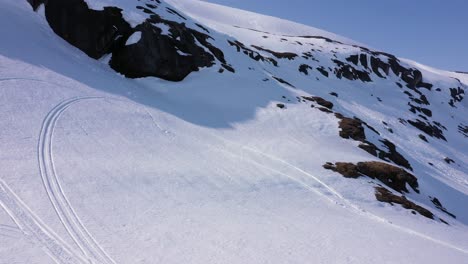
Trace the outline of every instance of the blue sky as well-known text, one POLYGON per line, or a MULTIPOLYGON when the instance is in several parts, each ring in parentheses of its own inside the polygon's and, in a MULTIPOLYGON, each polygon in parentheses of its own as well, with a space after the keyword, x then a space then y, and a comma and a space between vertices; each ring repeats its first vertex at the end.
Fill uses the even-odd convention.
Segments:
POLYGON ((448 70, 468 71, 468 0, 423 0, 419 1, 409 0, 316 0, 206 0, 211 2, 283 18, 319 28, 350 38, 378 49, 392 53, 398 56, 414 60, 435 67, 448 70))

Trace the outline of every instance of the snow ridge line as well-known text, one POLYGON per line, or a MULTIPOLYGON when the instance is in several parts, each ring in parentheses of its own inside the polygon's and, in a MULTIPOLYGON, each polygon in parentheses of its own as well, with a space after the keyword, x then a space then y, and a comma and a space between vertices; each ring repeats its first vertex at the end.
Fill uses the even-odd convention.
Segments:
MULTIPOLYGON (((211 134, 212 136, 221 140, 228 144, 233 145, 246 150, 252 153, 263 156, 269 159, 283 164, 307 176, 315 181, 332 193, 336 197, 340 199, 344 204, 338 202, 332 199, 325 194, 317 190, 308 184, 296 178, 281 172, 277 170, 266 166, 252 160, 250 162, 264 168, 280 174, 298 183, 307 189, 312 191, 326 198, 333 203, 343 206, 347 205, 360 214, 366 215, 368 217, 373 220, 387 224, 403 232, 414 235, 427 240, 446 247, 456 250, 465 254, 468 254, 468 250, 451 244, 447 242, 437 239, 416 231, 391 222, 384 218, 374 214, 361 208, 347 199, 330 186, 311 174, 293 165, 288 162, 269 154, 260 151, 254 148, 239 144, 224 138, 211 134)), ((240 157, 242 157, 229 151, 233 155, 240 157)))
MULTIPOLYGON (((78 253, 73 251, 70 246, 54 233, 46 224, 41 221, 39 217, 32 212, 28 207, 12 190, 1 178, 0 180, 0 204, 15 223, 24 235, 32 239, 42 247, 49 256, 53 259, 55 263, 63 264, 88 263, 78 253)), ((15 230, 11 228, 7 228, 10 230, 15 230)))
POLYGON ((79 97, 66 100, 54 107, 47 115, 43 122, 38 143, 38 155, 39 169, 43 184, 52 205, 60 220, 67 232, 78 246, 91 263, 100 263, 115 264, 115 262, 102 248, 85 227, 77 215, 67 198, 64 192, 57 175, 52 155, 52 141, 54 129, 57 121, 61 114, 70 106, 81 101, 101 99, 105 97, 79 97))

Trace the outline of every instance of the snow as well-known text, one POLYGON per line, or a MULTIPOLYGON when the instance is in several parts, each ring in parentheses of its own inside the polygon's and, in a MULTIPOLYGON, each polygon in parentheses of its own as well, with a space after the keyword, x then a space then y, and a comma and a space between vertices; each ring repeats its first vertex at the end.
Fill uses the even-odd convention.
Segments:
POLYGON ((111 6, 116 6, 120 7, 123 11, 122 12, 124 18, 133 28, 140 24, 146 20, 148 16, 140 10, 136 9, 135 1, 123 0, 85 0, 89 8, 95 10, 103 10, 104 7, 111 6))
POLYGON ((225 33, 238 35, 234 32, 243 31, 245 35, 245 29, 252 29, 272 33, 277 35, 300 36, 322 36, 349 44, 362 45, 357 42, 337 35, 323 30, 281 19, 246 11, 198 0, 165 0, 165 1, 203 24, 225 33))
POLYGON ((191 54, 186 53, 179 50, 177 50, 177 52, 179 55, 186 56, 191 56, 191 54))
POLYGON ((157 27, 162 30, 161 34, 164 35, 171 35, 169 26, 163 23, 154 23, 152 24, 157 27))
POLYGON ((130 36, 126 42, 126 46, 138 43, 140 41, 141 37, 141 31, 137 31, 135 32, 130 36))
MULTIPOLYGON (((132 80, 115 73, 105 62, 93 60, 55 35, 40 14, 34 13, 25 1, 4 0, 0 9, 1 25, 14 24, 14 27, 1 26, 0 63, 0 228, 0 263, 359 263, 465 263, 468 256, 468 214, 467 141, 454 132, 459 121, 467 122, 466 103, 457 111, 439 103, 443 96, 428 96, 436 118, 453 115, 452 121, 447 121, 449 142, 428 144, 415 140, 419 131, 399 123, 398 118, 407 114, 404 95, 394 87, 394 79, 366 84, 322 77, 314 70, 309 77, 297 74, 296 62, 279 61, 281 68, 251 60, 227 45, 226 35, 240 39, 248 45, 256 44, 271 48, 301 52, 305 47, 291 44, 300 38, 290 37, 287 43, 278 44, 278 35, 264 39, 261 33, 229 26, 233 24, 279 34, 323 34, 315 29, 277 19, 197 1, 170 0, 166 2, 215 30, 213 43, 225 51, 226 58, 236 69, 236 74, 218 74, 216 67, 203 69, 178 84, 152 78, 132 80), (402 147, 401 152, 410 159, 419 178, 422 195, 408 194, 408 198, 424 206, 430 205, 426 195, 436 195, 458 218, 452 219, 430 206, 432 211, 449 222, 450 226, 412 214, 399 207, 376 202, 368 178, 349 180, 321 168, 324 162, 377 160, 356 147, 356 142, 338 137, 337 118, 297 101, 296 96, 317 95, 333 101, 337 110, 351 116, 356 115, 378 129, 385 120, 396 132, 382 134, 402 147), (297 88, 278 85, 270 76, 283 77, 297 88), (446 155, 455 158, 458 166, 449 166, 441 159, 446 155), (287 105, 286 111, 275 107, 280 102, 287 105), (328 96, 333 91, 340 93, 338 98, 328 96)), ((310 39, 324 53, 315 55, 326 68, 332 50, 338 47, 340 59, 348 55, 354 47, 310 39)), ((452 77, 457 75, 412 64, 421 69, 425 77, 445 87, 458 83, 452 77)), ((97 9, 117 1, 88 1, 97 9)), ((132 11, 135 4, 130 1, 118 1, 128 7, 132 11)), ((344 38, 327 34, 346 43, 344 38)))

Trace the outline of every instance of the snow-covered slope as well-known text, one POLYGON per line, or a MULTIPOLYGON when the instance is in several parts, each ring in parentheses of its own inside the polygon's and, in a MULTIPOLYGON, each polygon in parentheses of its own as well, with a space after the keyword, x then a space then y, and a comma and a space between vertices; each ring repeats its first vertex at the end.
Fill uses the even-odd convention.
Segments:
POLYGON ((138 26, 154 13, 161 17, 152 29, 178 47, 176 59, 182 63, 185 57, 211 55, 212 61, 194 70, 180 82, 172 82, 153 77, 130 79, 114 71, 125 73, 115 60, 122 50, 110 50, 96 61, 55 34, 46 20, 53 13, 42 5, 34 13, 27 1, 5 0, 0 4, 0 173, 0 263, 390 263, 465 263, 468 258, 468 186, 467 101, 463 100, 468 75, 437 70, 367 48, 356 42, 316 29, 278 19, 193 0, 141 1, 86 0, 92 9, 101 10, 106 6, 119 6, 131 29, 120 37, 129 45, 122 48, 131 55, 149 35, 138 26), (189 32, 197 37, 191 43, 175 36, 176 28, 181 36, 189 32), (397 174, 389 174, 371 166, 370 160, 397 174), (204 44, 197 31, 209 35, 204 44), (348 170, 343 171, 339 162, 346 162, 348 170))

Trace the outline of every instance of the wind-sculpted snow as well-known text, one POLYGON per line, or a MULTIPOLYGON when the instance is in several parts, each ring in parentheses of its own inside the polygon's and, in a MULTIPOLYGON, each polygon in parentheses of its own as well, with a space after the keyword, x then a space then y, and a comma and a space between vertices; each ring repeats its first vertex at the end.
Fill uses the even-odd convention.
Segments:
POLYGON ((5 0, 0 5, 0 30, 3 36, 0 49, 0 262, 11 263, 401 263, 464 263, 468 255, 467 114, 466 91, 468 75, 434 69, 366 46, 335 34, 275 18, 194 0, 99 0, 25 1, 5 0))

